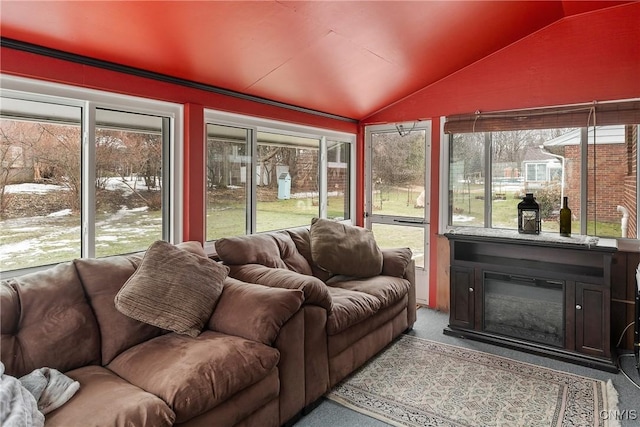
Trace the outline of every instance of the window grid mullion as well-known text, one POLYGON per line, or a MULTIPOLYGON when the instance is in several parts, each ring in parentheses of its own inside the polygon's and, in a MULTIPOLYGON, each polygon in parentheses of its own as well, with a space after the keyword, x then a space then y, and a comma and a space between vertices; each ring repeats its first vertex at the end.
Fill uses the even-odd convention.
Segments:
POLYGON ((83 109, 82 126, 81 170, 82 177, 81 184, 81 221, 82 225, 81 252, 82 258, 91 258, 95 257, 95 182, 96 173, 95 168, 96 164, 95 157, 95 140, 96 108, 94 103, 90 102, 86 102, 83 109))
POLYGON ((327 218, 327 211, 328 193, 327 195, 328 185, 327 181, 328 177, 327 142, 326 137, 322 136, 320 140, 319 167, 319 212, 320 218, 327 218))
POLYGON ((258 143, 257 138, 257 129, 255 128, 247 129, 249 145, 248 150, 250 154, 250 165, 247 166, 247 186, 249 190, 247 193, 248 202, 249 209, 246 209, 246 234, 252 234, 256 232, 257 202, 257 186, 256 177, 258 157, 258 152, 257 147, 258 143))
POLYGON ((492 159, 493 154, 492 151, 493 146, 492 143, 492 133, 487 131, 484 135, 485 139, 485 148, 484 152, 485 156, 484 163, 485 161, 485 184, 484 191, 486 203, 484 203, 484 217, 485 227, 490 228, 492 227, 492 182, 493 178, 492 159))

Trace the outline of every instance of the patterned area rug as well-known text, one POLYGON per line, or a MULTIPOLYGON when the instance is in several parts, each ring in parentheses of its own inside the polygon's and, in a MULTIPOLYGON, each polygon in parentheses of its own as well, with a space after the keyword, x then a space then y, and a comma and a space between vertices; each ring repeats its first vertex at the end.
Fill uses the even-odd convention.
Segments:
POLYGON ((439 343, 403 334, 398 340, 327 394, 328 398, 350 408, 395 426, 432 426, 445 427, 478 426, 508 426, 563 427, 576 426, 611 427, 618 426, 619 422, 603 420, 600 414, 616 409, 618 397, 613 384, 545 368, 477 351, 439 343))

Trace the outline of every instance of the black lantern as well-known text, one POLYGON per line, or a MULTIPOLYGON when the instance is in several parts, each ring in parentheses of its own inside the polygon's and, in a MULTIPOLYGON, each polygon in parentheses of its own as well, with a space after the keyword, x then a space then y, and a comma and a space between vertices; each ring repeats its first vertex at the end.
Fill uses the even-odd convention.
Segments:
POLYGON ((539 234, 540 232, 541 221, 540 216, 540 209, 539 205, 535 200, 532 193, 526 193, 526 195, 518 205, 518 232, 525 234, 539 234))

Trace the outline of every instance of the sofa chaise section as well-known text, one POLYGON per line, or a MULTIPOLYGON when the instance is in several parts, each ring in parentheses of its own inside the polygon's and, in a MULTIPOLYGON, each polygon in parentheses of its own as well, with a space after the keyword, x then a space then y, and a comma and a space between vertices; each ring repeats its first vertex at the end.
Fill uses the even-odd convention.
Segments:
POLYGON ((303 371, 302 348, 303 334, 302 291, 272 288, 240 282, 230 277, 224 280, 222 291, 212 315, 197 338, 172 332, 133 319, 119 312, 114 305, 114 297, 141 263, 141 256, 132 255, 95 259, 85 259, 61 264, 44 271, 2 281, 0 285, 1 335, 1 359, 7 375, 19 377, 41 367, 55 368, 81 384, 79 390, 66 404, 46 415, 46 426, 126 426, 210 425, 221 426, 279 426, 295 415, 304 405, 304 383, 298 374, 303 371))

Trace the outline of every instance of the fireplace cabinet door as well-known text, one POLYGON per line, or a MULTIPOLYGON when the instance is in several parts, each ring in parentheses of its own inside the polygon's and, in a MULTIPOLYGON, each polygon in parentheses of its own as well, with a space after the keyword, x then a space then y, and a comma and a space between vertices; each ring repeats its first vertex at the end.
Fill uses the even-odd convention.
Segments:
POLYGON ((605 286, 586 283, 576 282, 575 287, 575 303, 576 351, 586 354, 604 357, 611 357, 609 324, 610 310, 609 306, 610 296, 610 289, 605 286))
POLYGON ((450 272, 451 276, 450 281, 451 285, 450 289, 451 293, 450 298, 450 325, 473 329, 474 327, 475 304, 474 302, 475 296, 475 290, 474 269, 460 266, 451 266, 450 272))

